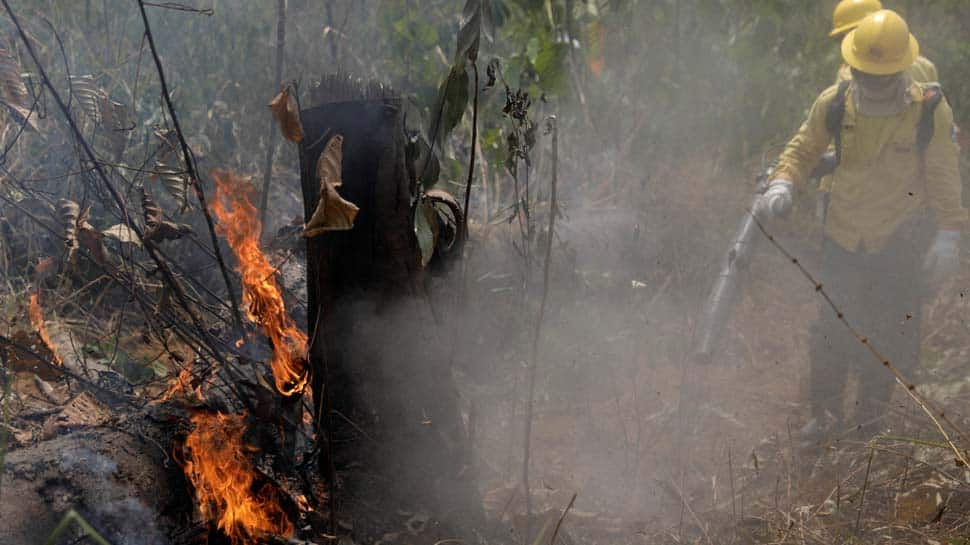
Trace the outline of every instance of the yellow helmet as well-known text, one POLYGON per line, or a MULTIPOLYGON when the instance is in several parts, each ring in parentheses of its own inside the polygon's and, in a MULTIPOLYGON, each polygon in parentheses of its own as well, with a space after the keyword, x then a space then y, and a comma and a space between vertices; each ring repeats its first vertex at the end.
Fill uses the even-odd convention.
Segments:
POLYGON ((909 31, 908 26, 904 19, 892 10, 880 10, 868 16, 844 38, 841 47, 843 58, 848 65, 862 72, 875 75, 886 75, 900 72, 911 66, 919 54, 919 46, 917 40, 909 31))
POLYGON ((832 20, 832 29, 829 35, 831 37, 836 37, 844 34, 856 28, 861 21, 868 15, 882 9, 882 3, 878 0, 841 0, 834 10, 832 20))

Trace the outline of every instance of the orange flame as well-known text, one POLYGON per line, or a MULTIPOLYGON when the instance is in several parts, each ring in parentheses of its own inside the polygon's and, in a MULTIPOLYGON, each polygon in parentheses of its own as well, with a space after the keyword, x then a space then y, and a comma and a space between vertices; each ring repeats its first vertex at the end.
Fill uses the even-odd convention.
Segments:
POLYGON ((175 395, 179 394, 192 392, 198 401, 204 401, 204 397, 201 383, 193 388, 192 386, 195 379, 192 374, 192 365, 190 362, 187 366, 183 367, 173 379, 169 383, 168 387, 159 399, 159 402, 165 402, 171 400, 175 395))
POLYGON ((41 310, 39 303, 39 293, 34 293, 30 295, 29 304, 29 317, 32 326, 51 353, 51 361, 60 367, 62 365, 62 361, 55 347, 50 338, 41 310))
POLYGON ((304 355, 307 349, 307 335, 296 327, 292 319, 287 315, 280 288, 275 279, 275 269, 260 249, 259 240, 261 229, 257 210, 251 203, 256 189, 246 180, 230 172, 216 170, 211 173, 217 189, 211 209, 219 221, 219 232, 224 235, 237 258, 237 271, 242 275, 243 299, 247 306, 249 319, 262 327, 272 344, 274 353, 271 361, 276 389, 285 396, 303 393, 309 379, 309 369, 304 355))
POLYGON ((197 502, 204 521, 215 523, 234 545, 256 543, 259 535, 266 533, 289 537, 294 534, 294 526, 279 506, 275 492, 268 484, 256 493, 253 492, 255 469, 246 455, 256 449, 244 444, 245 415, 232 415, 199 413, 191 417, 195 429, 186 437, 185 448, 186 459, 183 463, 184 472, 194 488, 197 502))

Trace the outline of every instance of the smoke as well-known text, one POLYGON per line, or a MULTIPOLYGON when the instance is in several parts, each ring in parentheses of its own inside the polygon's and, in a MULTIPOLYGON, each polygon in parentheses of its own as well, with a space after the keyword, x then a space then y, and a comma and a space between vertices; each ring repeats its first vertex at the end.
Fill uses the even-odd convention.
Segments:
MULTIPOLYGON (((552 113, 560 120, 560 220, 555 234, 545 233, 552 162, 548 137, 539 129, 528 172, 520 160, 520 179, 513 180, 505 166, 508 126, 504 126, 502 84, 482 92, 481 142, 470 142, 464 125, 442 147, 441 187, 460 194, 470 146, 480 146, 471 204, 472 234, 467 263, 430 278, 418 296, 389 304, 368 299, 340 303, 330 316, 339 364, 337 408, 357 399, 357 411, 332 415, 342 440, 381 471, 380 478, 358 469, 358 459, 337 460, 348 493, 386 491, 404 506, 468 515, 483 496, 486 515, 521 528, 524 424, 533 418, 530 483, 536 513, 560 511, 576 492, 575 516, 588 526, 638 525, 698 501, 717 511, 740 469, 759 471, 757 450, 769 436, 784 436, 803 421, 808 323, 815 317, 814 292, 788 263, 765 246, 754 256, 746 288, 712 367, 686 366, 696 315, 752 188, 761 150, 789 136, 818 92, 831 82, 839 61, 834 47, 812 37, 824 35, 831 2, 553 2, 538 15, 535 36, 497 32, 497 42, 482 43, 482 67, 490 54, 500 58, 505 81, 532 93, 532 118, 540 128, 552 113), (535 411, 526 414, 530 354, 542 285, 542 246, 553 236, 551 287, 539 350, 535 411), (534 72, 541 37, 561 47, 562 84, 553 91, 534 72), (549 30, 550 23, 577 34, 575 43, 549 30), (559 4, 576 7, 568 21, 559 4)), ((274 134, 267 106, 274 90, 275 2, 256 7, 242 0, 212 0, 214 17, 157 9, 150 16, 184 126, 202 164, 260 174, 266 145, 277 145, 266 234, 293 224, 302 211, 297 151, 274 134)), ((284 80, 296 79, 303 98, 317 76, 339 71, 387 83, 404 94, 409 126, 421 127, 445 75, 460 22, 458 2, 370 2, 289 0, 284 80)), ((88 34, 107 41, 88 54, 70 51, 74 73, 90 72, 108 56, 140 51, 141 27, 119 22, 107 29, 98 18, 66 8, 51 15, 55 28, 82 24, 88 34)), ((110 483, 116 469, 105 457, 65 455, 64 471, 80 468, 104 477, 104 505, 130 516, 125 521, 99 506, 97 512, 126 537, 134 520, 143 536, 156 530, 143 505, 110 483)), ((153 125, 164 125, 150 73, 132 54, 117 78, 141 84, 109 89, 136 112, 139 149, 147 148, 153 125)), ((797 206, 789 227, 773 226, 805 263, 818 264, 810 194, 797 206)), ((298 258, 281 260, 289 297, 306 300, 298 258)), ((509 30, 531 24, 522 1, 511 4, 509 30)), ((128 14, 130 4, 107 3, 128 14)))
POLYGON ((131 495, 132 485, 121 481, 132 476, 119 474, 117 462, 102 454, 82 447, 64 449, 58 464, 61 472, 81 482, 90 483, 84 489, 83 505, 72 506, 112 543, 120 545, 162 545, 170 542, 160 530, 158 524, 159 513, 145 504, 142 500, 131 495))

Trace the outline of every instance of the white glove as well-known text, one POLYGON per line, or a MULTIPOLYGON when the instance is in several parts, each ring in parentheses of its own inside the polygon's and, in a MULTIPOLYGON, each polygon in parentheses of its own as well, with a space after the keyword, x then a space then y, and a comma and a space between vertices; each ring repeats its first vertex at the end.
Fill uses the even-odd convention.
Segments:
POLYGON ((782 216, 788 212, 792 205, 792 201, 793 181, 782 179, 776 179, 771 181, 768 188, 757 201, 754 212, 760 219, 767 219, 782 216))
POLYGON ((952 230, 940 230, 936 234, 924 258, 922 271, 932 285, 943 282, 952 277, 958 272, 960 264, 959 255, 961 232, 952 230))

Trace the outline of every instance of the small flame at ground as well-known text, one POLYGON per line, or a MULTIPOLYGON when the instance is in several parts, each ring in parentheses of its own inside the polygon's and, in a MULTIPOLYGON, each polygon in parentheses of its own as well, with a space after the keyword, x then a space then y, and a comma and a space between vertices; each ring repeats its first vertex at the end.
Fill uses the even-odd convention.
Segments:
POLYGON ((294 534, 294 527, 280 507, 275 493, 267 484, 257 493, 253 492, 255 470, 247 455, 255 450, 244 443, 245 415, 233 415, 198 413, 191 418, 195 428, 186 439, 183 469, 194 488, 197 502, 204 520, 214 524, 236 545, 255 544, 260 535, 266 533, 289 537, 294 534))
POLYGON ((271 362, 276 388, 282 394, 287 396, 303 393, 309 379, 309 371, 305 357, 307 346, 307 335, 297 327, 286 312, 281 290, 275 278, 275 269, 260 249, 259 240, 261 229, 257 210, 251 201, 256 189, 246 180, 228 171, 213 171, 212 176, 216 184, 216 193, 211 209, 219 221, 219 230, 224 236, 238 260, 237 271, 241 274, 243 287, 243 299, 247 306, 249 319, 262 327, 272 343, 274 353, 271 362))
POLYGON ((180 370, 178 374, 170 381, 167 389, 159 399, 159 403, 168 401, 178 394, 192 392, 197 400, 204 401, 204 396, 202 390, 202 385, 200 384, 193 388, 192 385, 195 379, 192 374, 192 365, 190 364, 180 370))
POLYGON ((62 361, 57 351, 50 338, 40 307, 38 293, 34 293, 30 295, 29 304, 29 316, 32 327, 35 330, 51 353, 51 361, 60 367, 62 365, 62 361))

